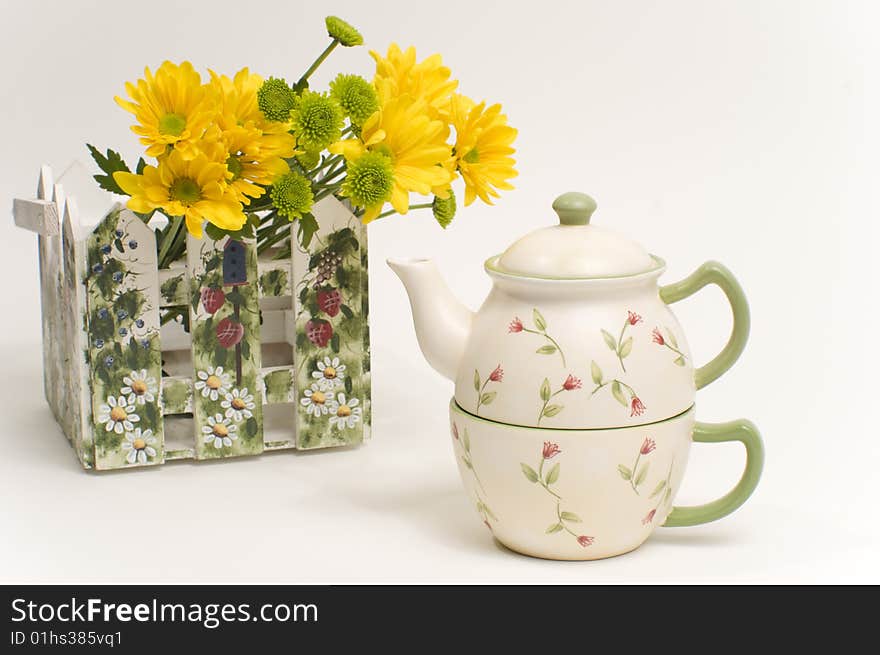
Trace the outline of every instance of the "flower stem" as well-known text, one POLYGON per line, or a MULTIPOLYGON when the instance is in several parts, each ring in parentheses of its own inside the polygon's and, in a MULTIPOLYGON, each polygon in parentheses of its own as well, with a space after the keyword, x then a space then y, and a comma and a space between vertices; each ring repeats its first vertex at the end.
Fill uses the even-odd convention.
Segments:
MULTIPOLYGON (((424 203, 420 204, 410 205, 408 209, 413 210, 431 208, 433 205, 433 203, 424 203)), ((382 213, 377 216, 377 219, 389 216, 398 212, 394 209, 382 213)))
POLYGON ((626 373, 626 369, 623 360, 621 356, 621 350, 624 336, 629 320, 627 319, 624 323, 620 333, 617 344, 616 354, 620 363, 623 372, 626 373))
POLYGON ((298 81, 296 87, 301 87, 315 71, 338 45, 339 41, 334 38, 331 42, 306 71, 298 81))
POLYGON ((557 503, 556 508, 558 520, 563 529, 567 532, 573 536, 578 537, 578 535, 570 529, 568 527, 565 523, 562 517, 561 512, 561 498, 557 503))
POLYGON ((641 455, 641 449, 636 458, 634 465, 632 469, 632 473, 630 478, 630 482, 631 486, 637 495, 641 495, 635 483, 636 472, 637 470, 641 455))
POLYGON ((554 491, 550 489, 549 485, 544 482, 543 473, 543 467, 546 460, 542 457, 541 461, 538 468, 538 481, 541 486, 552 495, 561 501, 562 497, 554 491))
POLYGON ((174 260, 169 258, 169 254, 175 241, 177 241, 180 232, 184 224, 184 216, 178 216, 173 218, 162 240, 162 244, 157 256, 159 268, 165 268, 174 260), (173 233, 173 236, 168 236, 173 233))

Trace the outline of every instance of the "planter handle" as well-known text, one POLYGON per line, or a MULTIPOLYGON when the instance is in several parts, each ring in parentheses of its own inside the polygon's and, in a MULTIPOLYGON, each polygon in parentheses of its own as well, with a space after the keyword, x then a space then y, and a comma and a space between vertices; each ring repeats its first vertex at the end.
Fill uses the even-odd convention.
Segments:
POLYGON ((695 384, 697 389, 703 388, 726 372, 737 360, 745 347, 748 337, 750 325, 750 314, 747 300, 741 287, 729 269, 715 261, 708 261, 702 265, 692 274, 681 281, 660 287, 660 297, 667 304, 672 304, 690 296, 709 284, 715 284, 723 291, 731 307, 733 315, 733 325, 728 342, 719 354, 707 364, 695 370, 695 384))
POLYGON ((744 418, 724 423, 708 423, 696 422, 693 433, 693 441, 701 443, 715 443, 737 441, 742 442, 746 449, 746 462, 744 471, 738 483, 731 491, 721 498, 703 505, 673 508, 663 525, 667 527, 679 527, 703 524, 719 519, 733 512, 747 500, 757 486, 763 468, 764 458, 764 447, 759 431, 753 423, 744 418))

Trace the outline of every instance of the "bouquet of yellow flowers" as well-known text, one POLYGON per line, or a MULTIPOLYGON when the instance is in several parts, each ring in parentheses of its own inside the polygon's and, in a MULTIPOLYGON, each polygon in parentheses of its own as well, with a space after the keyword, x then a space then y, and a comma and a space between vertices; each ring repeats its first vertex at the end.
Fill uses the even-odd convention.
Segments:
POLYGON ((168 226, 156 232, 160 267, 166 267, 184 254, 186 232, 200 239, 205 231, 215 241, 223 236, 256 238, 260 253, 275 247, 280 258, 291 253, 289 222, 297 221, 299 242, 306 248, 318 225, 311 208, 329 194, 349 201, 362 222, 428 207, 444 229, 457 212, 453 183, 461 176, 466 206, 478 198, 490 204, 499 191, 511 189, 510 179, 516 176, 513 144, 516 134, 498 104, 478 103, 457 92, 458 83, 437 54, 418 62, 413 46, 403 50, 393 43, 385 56, 371 50, 377 69, 372 83, 357 75, 340 73, 323 93, 309 88, 309 78, 336 48, 362 45, 364 39, 354 27, 334 16, 325 20, 331 42, 293 85, 281 78, 264 78, 244 67, 231 78, 210 70, 207 81, 187 61, 180 64, 165 61, 154 73, 147 67, 144 78, 126 85, 127 98, 116 97, 117 103, 136 117, 135 132, 146 149, 132 172, 117 152, 87 146, 104 174, 94 176, 104 189, 128 197, 127 206, 147 222, 157 210, 170 218, 168 226), (426 197, 424 202, 411 204, 413 194, 426 197))

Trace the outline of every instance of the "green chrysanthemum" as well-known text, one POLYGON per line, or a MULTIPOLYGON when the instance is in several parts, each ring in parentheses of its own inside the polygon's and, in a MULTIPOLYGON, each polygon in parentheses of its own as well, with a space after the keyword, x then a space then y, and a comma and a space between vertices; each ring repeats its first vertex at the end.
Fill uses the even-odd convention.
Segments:
POLYGON ((393 186, 393 168, 390 158, 380 152, 367 152, 360 157, 348 163, 345 181, 341 187, 342 194, 351 199, 353 204, 367 209, 364 218, 365 222, 372 220, 378 215, 385 202, 390 200, 393 186))
POLYGON ((297 136, 298 144, 308 151, 321 151, 340 138, 344 119, 342 109, 337 101, 325 94, 305 90, 290 111, 290 116, 293 132, 297 136))
POLYGON ((271 77, 264 81, 257 93, 258 105, 261 111, 268 120, 281 122, 287 121, 296 100, 296 95, 283 79, 271 77))
POLYGON ((315 168, 320 163, 321 151, 307 151, 296 155, 296 158, 299 163, 304 169, 309 170, 315 168))
POLYGON ((434 217, 441 227, 445 229, 450 224, 454 217, 456 212, 456 200, 453 192, 450 188, 448 197, 445 199, 435 196, 432 205, 432 212, 434 217))
POLYGON ((279 215, 287 216, 291 220, 297 219, 312 209, 314 198, 309 180, 302 175, 294 171, 290 171, 275 181, 270 191, 270 197, 279 215))
POLYGON ((335 16, 328 16, 325 20, 327 30, 330 37, 336 40, 343 46, 348 47, 357 46, 363 44, 363 38, 359 31, 345 21, 335 16))
POLYGON ((362 77, 357 75, 339 74, 330 84, 330 95, 337 100, 345 113, 354 125, 362 125, 379 107, 377 94, 373 85, 362 77))

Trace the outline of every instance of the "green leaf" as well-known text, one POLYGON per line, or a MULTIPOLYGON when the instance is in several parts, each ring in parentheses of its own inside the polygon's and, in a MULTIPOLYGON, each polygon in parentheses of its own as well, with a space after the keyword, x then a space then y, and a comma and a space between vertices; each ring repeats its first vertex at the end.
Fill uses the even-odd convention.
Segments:
POLYGON ((340 309, 342 313, 345 317, 350 319, 354 317, 353 311, 346 305, 344 304, 340 306, 340 309))
POLYGON ((474 373, 474 377, 473 381, 474 385, 474 389, 478 392, 480 391, 481 383, 480 375, 478 371, 478 370, 475 369, 474 373))
POLYGON ((521 463, 521 467, 522 471, 525 476, 530 482, 537 483, 539 479, 538 475, 531 467, 524 463, 521 463))
POLYGON ((620 384, 618 380, 614 380, 612 386, 612 393, 615 399, 619 401, 625 408, 627 405, 627 401, 620 384))
POLYGON ((245 427, 246 432, 249 437, 254 437, 257 433, 258 429, 258 425, 256 420, 254 417, 250 417, 246 422, 245 427))
POLYGON ((250 359, 250 346, 247 340, 243 339, 240 343, 241 347, 241 352, 242 358, 246 360, 250 359))
POLYGON ((319 226, 315 218, 310 212, 301 216, 298 220, 298 226, 297 233, 298 239, 303 248, 307 249, 314 235, 318 231, 319 226))
POLYGON ((619 354, 621 358, 625 358, 631 353, 633 344, 633 340, 632 335, 625 340, 621 346, 619 354))
POLYGON ((638 471, 635 477, 634 482, 635 486, 641 485, 644 481, 647 475, 650 466, 650 462, 646 462, 638 471))
POLYGON ((673 360, 673 364, 680 366, 685 366, 685 362, 684 357, 680 356, 673 360))
POLYGON ((560 473, 560 464, 558 461, 548 472, 545 477, 545 481, 547 485, 553 484, 558 480, 560 473))
POLYGON ((554 405, 549 405, 545 408, 543 412, 543 416, 548 417, 553 417, 559 414, 563 410, 564 406, 560 405, 552 404, 554 405))
POLYGON ((571 522, 582 522, 582 519, 576 514, 572 512, 564 511, 561 514, 561 518, 566 521, 571 522))
POLYGON ((138 175, 142 174, 147 164, 143 157, 140 157, 137 163, 135 171, 138 175))
POLYGON ((544 332, 546 329, 547 325, 546 321, 540 312, 535 308, 533 311, 533 320, 536 327, 539 331, 544 332))
POLYGON ((548 401, 551 395, 551 390, 549 380, 548 378, 545 378, 540 388, 539 393, 541 400, 548 401))
POLYGON ((632 476, 631 470, 627 466, 620 464, 617 468, 619 473, 624 480, 630 480, 632 476))
POLYGON ((545 534, 552 534, 563 530, 563 525, 560 523, 555 523, 546 528, 545 534))
POLYGON ((470 453, 470 441, 469 434, 467 428, 465 428, 462 435, 462 443, 466 452, 470 453))
POLYGON ((124 195, 128 195, 118 184, 112 176, 114 172, 130 172, 130 170, 123 160, 120 154, 110 149, 107 149, 106 156, 101 154, 93 145, 86 144, 88 149, 97 165, 107 175, 97 175, 93 176, 101 188, 115 194, 124 195))
POLYGON ((679 346, 676 338, 672 331, 668 328, 664 328, 666 339, 671 345, 677 349, 679 346))
POLYGON ((117 238, 114 241, 114 245, 118 252, 124 253, 125 251, 124 247, 122 243, 121 239, 117 238))
POLYGON ((662 492, 666 485, 666 480, 660 480, 648 498, 654 498, 662 492))
POLYGON ((341 348, 341 343, 340 338, 338 333, 334 333, 331 338, 331 348, 335 353, 339 353, 341 348))
POLYGON ((483 393, 480 399, 481 404, 486 405, 491 404, 494 400, 498 392, 493 391, 491 392, 483 393))
POLYGON ((554 354, 557 350, 555 346, 548 344, 538 348, 536 351, 537 354, 550 355, 554 354))
POLYGON ((591 363, 591 376, 594 383, 598 385, 602 383, 603 379, 602 369, 598 365, 594 359, 591 363))
POLYGON ((344 386, 347 394, 351 394, 353 390, 353 384, 352 379, 349 375, 344 378, 344 386))
POLYGON ((605 342, 609 349, 613 351, 617 351, 617 343, 614 337, 609 333, 602 328, 601 333, 605 342))

